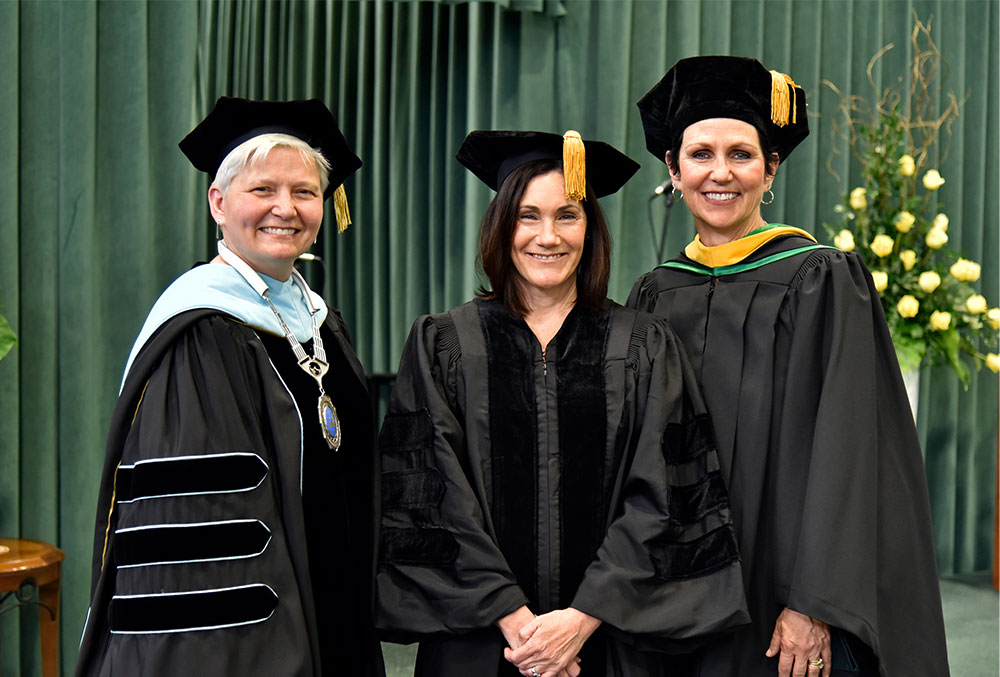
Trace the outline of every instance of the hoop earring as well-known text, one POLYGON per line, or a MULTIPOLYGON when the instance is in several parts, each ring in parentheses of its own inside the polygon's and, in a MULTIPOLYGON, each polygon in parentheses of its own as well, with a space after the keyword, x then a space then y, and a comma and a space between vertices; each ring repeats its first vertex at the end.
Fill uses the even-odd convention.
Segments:
POLYGON ((769 205, 774 202, 775 197, 773 191, 769 190, 767 192, 770 196, 769 200, 765 202, 762 196, 760 203, 763 205, 769 205))
POLYGON ((672 197, 676 200, 683 200, 683 192, 675 187, 673 187, 671 193, 672 197))

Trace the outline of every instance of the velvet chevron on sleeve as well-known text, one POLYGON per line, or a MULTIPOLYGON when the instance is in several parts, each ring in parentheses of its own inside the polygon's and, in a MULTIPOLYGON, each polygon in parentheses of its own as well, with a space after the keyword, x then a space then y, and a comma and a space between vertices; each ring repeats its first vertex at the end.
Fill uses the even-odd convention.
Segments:
POLYGON ((299 370, 285 339, 252 328, 212 309, 186 311, 160 326, 131 367, 116 408, 109 436, 95 531, 91 606, 76 669, 77 676, 226 674, 310 677, 339 674, 383 675, 381 656, 371 620, 371 574, 375 539, 374 428, 361 371, 339 317, 330 312, 323 327, 328 358, 340 381, 327 386, 344 420, 344 443, 335 457, 323 441, 315 413, 316 382, 299 370), (355 553, 353 558, 333 557, 340 549, 355 553))

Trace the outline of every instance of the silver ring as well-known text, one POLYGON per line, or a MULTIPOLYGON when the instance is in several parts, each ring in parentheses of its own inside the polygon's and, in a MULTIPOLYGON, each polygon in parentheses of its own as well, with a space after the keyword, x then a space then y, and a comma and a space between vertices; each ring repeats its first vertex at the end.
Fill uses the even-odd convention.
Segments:
POLYGON ((532 666, 530 670, 532 677, 540 677, 540 676, 536 669, 536 666, 532 666))

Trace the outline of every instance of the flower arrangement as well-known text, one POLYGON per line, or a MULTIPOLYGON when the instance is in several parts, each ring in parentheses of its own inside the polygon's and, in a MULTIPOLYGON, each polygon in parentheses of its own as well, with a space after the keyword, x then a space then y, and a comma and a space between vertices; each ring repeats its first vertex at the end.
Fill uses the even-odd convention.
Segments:
POLYGON ((962 257, 948 246, 949 219, 938 197, 947 181, 931 163, 940 132, 958 118, 959 106, 953 93, 941 114, 932 116, 931 85, 941 57, 930 36, 930 24, 916 19, 912 36, 913 56, 908 104, 905 108, 900 93, 890 88, 881 90, 875 84, 871 71, 879 58, 892 48, 891 43, 874 56, 868 66, 868 78, 878 97, 873 105, 861 96, 844 97, 832 83, 824 82, 842 98, 836 130, 848 137, 851 149, 861 165, 863 184, 845 192, 843 202, 834 209, 841 217, 838 225, 825 224, 835 246, 844 251, 857 251, 867 266, 880 297, 901 368, 905 371, 926 363, 950 365, 966 388, 970 378, 969 361, 977 370, 984 364, 994 372, 1000 371, 1000 356, 997 351, 1000 308, 992 307, 973 285, 980 279, 980 264, 962 257))

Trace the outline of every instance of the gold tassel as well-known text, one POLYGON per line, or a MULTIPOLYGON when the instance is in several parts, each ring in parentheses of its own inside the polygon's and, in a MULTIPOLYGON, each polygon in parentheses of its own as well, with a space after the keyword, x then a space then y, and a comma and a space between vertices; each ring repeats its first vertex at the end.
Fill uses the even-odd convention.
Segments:
POLYGON ((771 92, 771 121, 779 127, 787 126, 790 122, 795 125, 797 118, 796 101, 794 88, 802 89, 788 76, 775 70, 771 70, 772 81, 771 92), (789 112, 792 113, 789 121, 789 112))
POLYGON ((346 193, 343 185, 339 185, 334 193, 334 207, 338 233, 343 233, 352 222, 350 216, 346 193))
POLYGON ((586 182, 585 147, 579 132, 573 130, 569 130, 564 133, 563 154, 563 168, 566 190, 566 198, 581 200, 586 198, 586 182))

